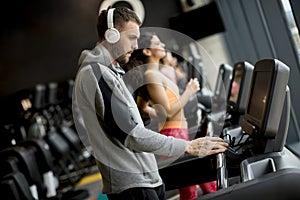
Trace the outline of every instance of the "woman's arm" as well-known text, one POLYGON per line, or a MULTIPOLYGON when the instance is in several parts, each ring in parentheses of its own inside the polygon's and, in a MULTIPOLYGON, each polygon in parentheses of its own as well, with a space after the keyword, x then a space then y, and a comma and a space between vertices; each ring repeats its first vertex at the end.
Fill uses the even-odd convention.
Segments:
POLYGON ((150 101, 145 100, 143 97, 139 96, 137 96, 136 102, 140 113, 143 119, 144 118, 149 118, 162 119, 162 120, 166 119, 167 115, 164 108, 161 106, 156 104, 154 105, 150 105, 150 101))
POLYGON ((179 101, 171 105, 169 103, 168 98, 163 85, 163 77, 154 72, 148 71, 145 75, 147 82, 147 87, 152 103, 160 105, 164 108, 168 118, 171 118, 181 111, 187 103, 192 95, 199 91, 199 83, 197 79, 191 79, 187 85, 185 90, 181 96, 179 97, 179 101))

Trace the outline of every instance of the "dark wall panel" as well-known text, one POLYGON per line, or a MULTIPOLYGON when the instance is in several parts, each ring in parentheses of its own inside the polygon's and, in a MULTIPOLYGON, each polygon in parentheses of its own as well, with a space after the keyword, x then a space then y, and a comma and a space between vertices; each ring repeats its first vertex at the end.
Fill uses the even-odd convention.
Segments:
POLYGON ((181 7, 179 3, 178 4, 179 0, 142 0, 143 3, 145 8, 145 13, 146 13, 144 22, 143 26, 150 27, 158 27, 169 28, 169 18, 177 15, 182 12, 181 11, 181 7))
POLYGON ((170 18, 169 23, 170 21, 170 26, 171 28, 180 32, 187 35, 195 40, 198 40, 207 36, 224 31, 224 26, 217 6, 215 2, 211 2, 211 3, 188 12, 179 14, 179 15, 170 18))
POLYGON ((91 46, 96 42, 97 34, 95 26, 99 0, 89 0, 87 4, 86 0, 74 1, 61 0, 43 1, 34 0, 28 1, 16 0, 18 1, 5 1, 1 3, 1 14, 0 21, 1 25, 0 46, 0 96, 9 94, 24 88, 31 87, 37 83, 42 83, 50 81, 58 81, 73 77, 76 73, 77 68, 76 66, 77 58, 81 49, 91 46))

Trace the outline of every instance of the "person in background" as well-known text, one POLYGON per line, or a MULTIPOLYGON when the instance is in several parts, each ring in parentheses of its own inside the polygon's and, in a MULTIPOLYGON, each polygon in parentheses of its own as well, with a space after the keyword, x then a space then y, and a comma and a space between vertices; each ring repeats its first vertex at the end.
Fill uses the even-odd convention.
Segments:
MULTIPOLYGON (((160 66, 160 70, 162 74, 163 74, 171 80, 178 85, 180 80, 185 82, 184 86, 187 82, 186 79, 186 75, 182 69, 177 68, 178 65, 177 58, 173 56, 171 52, 167 50, 166 55, 166 56, 161 59, 162 66, 161 64, 160 66)), ((202 193, 203 195, 214 192, 217 190, 216 181, 211 181, 213 182, 210 182, 199 184, 200 189, 201 187, 202 193)), ((194 186, 192 186, 188 188, 181 189, 181 193, 192 193, 194 192, 189 192, 194 190, 194 186)), ((188 105, 189 101, 186 105, 187 107, 188 105)), ((195 107, 195 104, 191 106, 195 107)), ((183 88, 183 84, 181 87, 183 88)))
POLYGON ((178 59, 169 51, 167 51, 165 57, 161 59, 162 66, 161 64, 160 69, 160 71, 166 76, 176 83, 178 86, 181 94, 183 92, 186 86, 187 82, 187 75, 184 71, 182 67, 178 62, 178 59))
MULTIPOLYGON (((189 142, 188 126, 183 109, 193 95, 199 91, 199 83, 197 79, 191 79, 187 84, 182 94, 180 95, 178 87, 176 83, 177 82, 175 69, 171 66, 162 66, 160 62, 162 58, 170 64, 172 57, 170 52, 166 51, 164 43, 161 42, 158 36, 154 33, 147 32, 140 35, 139 46, 146 48, 141 48, 134 51, 131 56, 128 68, 134 68, 130 65, 136 65, 138 62, 144 66, 140 66, 141 78, 140 88, 138 88, 135 97, 141 116, 150 116, 150 118, 160 117, 161 119, 158 124, 158 130, 163 135, 183 139, 189 142), (161 71, 162 69, 167 75, 166 77, 161 71)), ((198 197, 197 186, 193 185, 182 188, 179 189, 180 196, 180 200, 190 200, 198 197)), ((205 192, 207 193, 207 187, 203 187, 205 192)))
POLYGON ((169 51, 166 51, 166 55, 160 60, 162 64, 159 67, 160 72, 162 73, 168 78, 172 81, 177 84, 177 79, 178 81, 176 70, 176 68, 175 68, 177 64, 176 58, 171 55, 173 54, 169 51))
MULTIPOLYGON (((72 111, 76 128, 84 144, 90 145, 101 175, 103 186, 102 193, 107 194, 108 199, 113 200, 119 199, 134 200, 162 200, 166 198, 164 186, 159 173, 155 155, 180 157, 186 154, 196 156, 205 156, 226 151, 228 146, 220 137, 209 137, 188 141, 182 139, 166 136, 145 128, 136 104, 130 92, 126 86, 122 78, 124 71, 120 65, 128 62, 133 51, 139 47, 137 41, 140 36, 139 27, 141 23, 135 12, 125 7, 118 7, 100 11, 98 18, 97 28, 99 38, 93 50, 83 50, 78 60, 79 68, 75 79, 72 102, 72 111)), ((197 89, 193 84, 193 90, 197 89)))

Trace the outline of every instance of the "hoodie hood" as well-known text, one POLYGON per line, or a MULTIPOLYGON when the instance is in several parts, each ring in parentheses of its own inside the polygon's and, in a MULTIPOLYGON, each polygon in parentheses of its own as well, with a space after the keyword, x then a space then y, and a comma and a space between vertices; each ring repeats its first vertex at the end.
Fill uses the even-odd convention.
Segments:
POLYGON ((110 59, 110 55, 108 51, 101 43, 97 43, 97 44, 94 49, 90 50, 84 50, 82 51, 78 61, 78 65, 81 67, 85 66, 92 63, 97 63, 108 67, 117 74, 120 74, 121 76, 125 74, 125 72, 119 64, 113 65, 110 59))
POLYGON ((83 66, 87 65, 91 63, 97 63, 101 64, 105 66, 111 66, 112 64, 111 60, 110 59, 110 55, 108 51, 102 44, 98 43, 97 44, 94 49, 90 50, 84 50, 82 51, 78 61, 78 65, 81 66, 83 66))

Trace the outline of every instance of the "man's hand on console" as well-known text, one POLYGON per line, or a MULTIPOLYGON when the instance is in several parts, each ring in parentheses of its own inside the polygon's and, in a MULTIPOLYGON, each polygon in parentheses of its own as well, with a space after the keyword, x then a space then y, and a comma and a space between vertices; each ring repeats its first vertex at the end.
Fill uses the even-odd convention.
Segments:
POLYGON ((206 156, 226 151, 228 146, 229 146, 222 138, 218 137, 214 137, 206 136, 207 137, 203 137, 192 140, 193 141, 188 141, 188 144, 185 152, 190 155, 197 156, 206 156))

